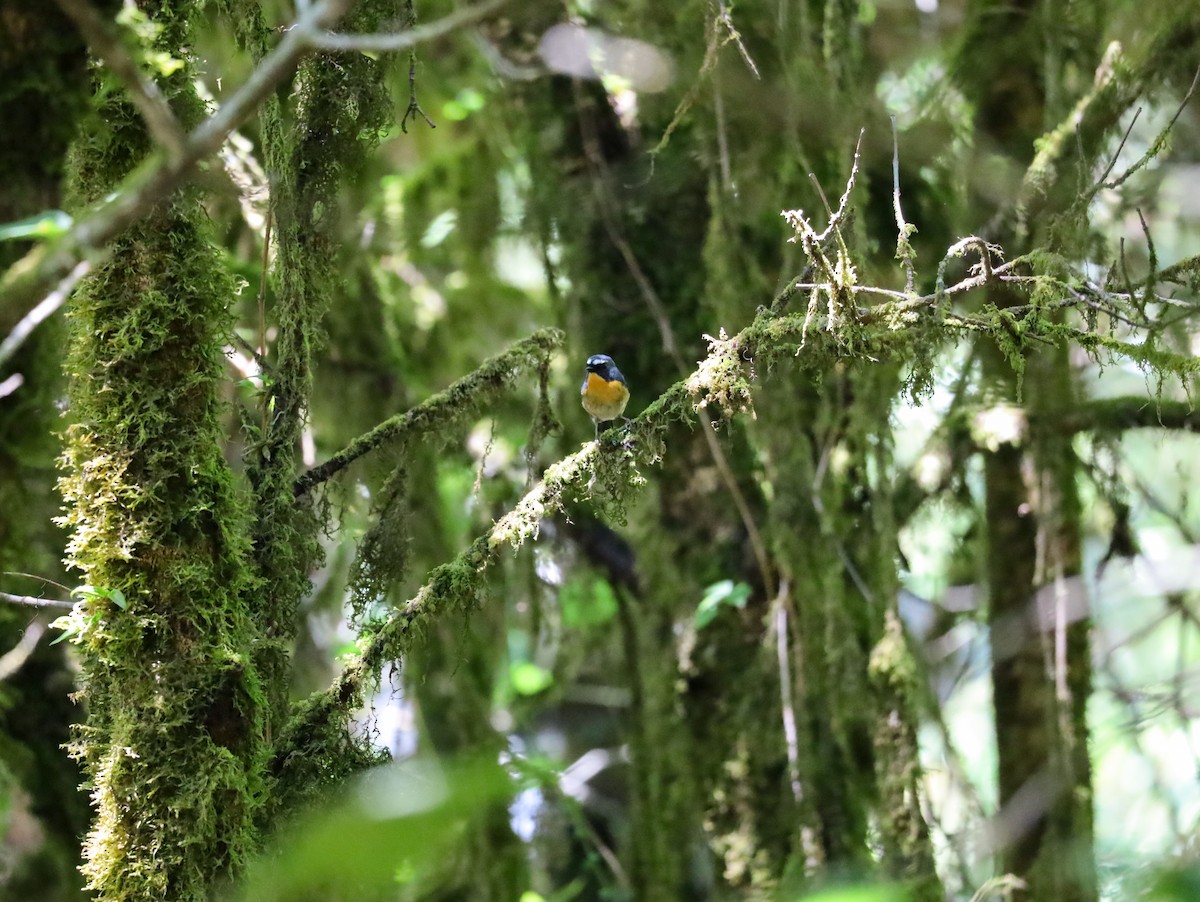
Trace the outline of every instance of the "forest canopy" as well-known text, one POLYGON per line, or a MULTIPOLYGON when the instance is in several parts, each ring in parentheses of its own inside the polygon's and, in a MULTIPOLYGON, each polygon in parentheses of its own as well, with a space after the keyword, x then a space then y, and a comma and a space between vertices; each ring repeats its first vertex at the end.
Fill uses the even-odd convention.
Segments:
POLYGON ((0 896, 26 900, 388 899, 1185 900, 1200 894, 1197 561, 1195 357, 1200 269, 1200 18, 1188 4, 1158 0, 686 0, 680 3, 403 0, 5 0, 0 30, 0 896))

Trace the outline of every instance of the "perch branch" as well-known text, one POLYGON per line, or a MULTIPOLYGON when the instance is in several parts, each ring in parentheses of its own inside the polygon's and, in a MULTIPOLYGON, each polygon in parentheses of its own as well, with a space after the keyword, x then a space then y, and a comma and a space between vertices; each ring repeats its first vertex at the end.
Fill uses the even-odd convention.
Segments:
POLYGON ((476 405, 485 395, 509 382, 522 369, 544 359, 563 343, 563 334, 558 329, 543 329, 518 342, 504 352, 489 359, 473 372, 409 410, 390 418, 356 439, 328 460, 302 474, 294 483, 294 493, 298 498, 315 486, 329 479, 353 462, 387 442, 404 439, 444 427, 448 421, 461 416, 476 405))

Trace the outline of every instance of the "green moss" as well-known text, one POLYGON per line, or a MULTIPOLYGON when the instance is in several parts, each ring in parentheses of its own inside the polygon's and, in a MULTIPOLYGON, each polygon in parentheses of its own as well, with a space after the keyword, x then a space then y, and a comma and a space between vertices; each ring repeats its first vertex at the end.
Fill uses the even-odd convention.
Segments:
POLYGON ((202 898, 210 880, 232 871, 255 843, 252 823, 263 756, 263 699, 256 672, 247 665, 255 635, 247 603, 257 584, 249 572, 245 517, 221 452, 223 441, 217 390, 222 378, 223 343, 232 288, 212 246, 203 209, 189 191, 119 240, 110 260, 80 289, 70 313, 74 338, 69 362, 71 410, 61 488, 67 506, 63 521, 72 531, 68 555, 90 585, 122 590, 129 604, 126 611, 97 596, 78 602, 81 630, 74 638, 83 656, 90 721, 73 748, 90 775, 97 815, 87 846, 86 876, 102 898, 202 898))
MULTIPOLYGON (((66 506, 63 522, 71 531, 69 558, 89 585, 122 591, 128 606, 123 610, 102 596, 85 596, 75 607, 89 719, 72 744, 92 786, 95 819, 85 847, 85 876, 98 897, 114 899, 203 899, 214 881, 233 873, 256 844, 254 816, 263 788, 261 772, 266 758, 264 695, 251 655, 257 635, 248 604, 259 587, 250 569, 247 518, 223 455, 221 387, 233 281, 223 268, 198 191, 183 190, 114 242, 109 258, 82 284, 68 313, 73 337, 67 364, 71 423, 66 432, 61 489, 66 506)), ((150 145, 128 105, 102 84, 98 96, 99 112, 109 128, 78 143, 72 156, 75 194, 85 202, 104 195, 142 160, 150 145)), ((181 73, 163 81, 164 91, 186 123, 202 113, 188 74, 181 73)), ((187 6, 157 9, 162 46, 173 50, 185 44, 187 6)))

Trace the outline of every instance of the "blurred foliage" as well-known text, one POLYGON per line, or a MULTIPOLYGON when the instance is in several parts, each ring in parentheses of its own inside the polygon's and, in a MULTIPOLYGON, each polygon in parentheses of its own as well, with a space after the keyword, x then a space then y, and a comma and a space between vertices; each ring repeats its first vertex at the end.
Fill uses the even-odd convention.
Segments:
MULTIPOLYGON (((905 292, 904 258, 914 261, 917 294, 971 275, 979 255, 946 250, 1016 203, 1034 149, 1023 134, 1050 135, 1089 91, 1109 38, 1121 38, 1127 66, 1149 48, 1172 54, 1135 86, 1140 116, 1124 107, 1095 135, 1066 131, 1065 143, 1095 143, 1060 176, 1076 201, 1112 158, 1120 175, 1153 147, 1187 89, 1198 41, 1178 25, 1184 4, 927 2, 512 4, 503 16, 387 64, 377 53, 313 59, 203 177, 203 274, 186 275, 241 339, 265 350, 266 373, 233 341, 218 385, 221 453, 205 465, 235 485, 238 511, 256 496, 253 549, 270 599, 228 580, 277 629, 252 652, 286 674, 294 715, 266 732, 287 755, 253 798, 283 797, 275 830, 230 899, 493 899, 767 898, 862 902, 931 897, 912 880, 924 828, 946 893, 956 899, 1024 898, 1003 876, 993 838, 997 760, 983 561, 990 528, 983 458, 1021 431, 1031 406, 984 370, 982 345, 998 344, 1018 371, 1048 343, 1103 325, 1069 360, 1082 418, 1092 398, 1134 399, 1138 428, 1071 424, 1096 675, 1088 705, 1101 897, 1188 900, 1200 894, 1189 857, 1200 815, 1195 693, 1200 654, 1194 557, 1200 536, 1192 394, 1196 273, 1179 277, 1162 303, 1148 273, 1195 254, 1200 236, 1195 102, 1144 167, 1055 223, 1065 248, 1028 259, 1030 318, 1005 317, 975 293, 939 299, 935 308, 964 317, 960 340, 919 319, 882 331, 824 329, 825 295, 784 290, 806 263, 779 210, 803 208, 820 224, 836 209, 861 126, 868 130, 836 261, 846 285, 905 292), (699 418, 606 437, 592 481, 565 494, 562 510, 514 526, 530 543, 514 555, 476 546, 542 476, 592 437, 577 398, 582 359, 601 350, 618 358, 639 414, 703 358, 720 454, 707 450, 699 418), (380 444, 313 490, 313 509, 292 508, 296 475, 447 389, 532 333, 553 327, 566 334, 518 357, 450 416, 380 444), (588 42, 593 77, 574 80, 548 66, 539 41, 565 23, 590 27, 565 39, 588 42), (365 660, 393 666, 356 684, 364 710, 340 710, 314 734, 294 732, 346 699, 316 695, 365 660), (1042 317, 1057 299, 1088 288, 1084 273, 1132 306, 1042 317), (1017 97, 1030 117, 986 133, 975 125, 989 90, 1017 97), (727 342, 772 303, 792 308, 761 331, 761 356, 727 342), (283 334, 304 337, 297 368, 276 372, 283 334), (292 209, 268 231, 261 204, 269 185, 292 209), (455 604, 396 621, 396 611, 439 592, 455 604), (397 127, 413 91, 434 124, 397 127), (645 87, 637 60, 669 64, 670 80, 645 87), (1035 30, 1037 68, 1014 72, 1009 50, 1027 51, 1035 30), (892 165, 911 232, 897 243, 892 165), (269 424, 286 406, 294 429, 270 436, 269 424), (383 749, 398 761, 349 777, 383 749), (909 800, 909 811, 884 810, 884 791, 909 800), (1019 29, 987 31, 1019 8, 1019 29)), ((167 77, 186 56, 206 97, 225 98, 290 17, 290 3, 195 5, 194 41, 143 61, 167 77)), ((59 349, 48 341, 5 406, 4 457, 47 478, 53 467, 59 349)), ((10 829, 38 780, 15 709, 56 737, 70 713, 15 690, 1 699, 4 816, 10 829)), ((74 152, 85 186, 141 126, 125 100, 110 100, 85 126, 74 152)), ((0 557, 6 568, 56 574, 64 537, 16 518, 0 557)), ((68 226, 53 190, 3 206, 0 239, 27 242, 68 226)), ((134 385, 114 434, 138 429, 157 398, 134 385)), ((361 28, 388 30, 407 14, 402 3, 366 3, 361 28)), ((131 266, 116 271, 125 316, 148 301, 131 266)), ((37 174, 60 172, 61 148, 34 139, 37 174)), ((62 673, 33 658, 21 676, 41 673, 63 701, 62 673)), ((5 517, 25 503, 21 483, 2 483, 5 517)), ((125 17, 147 46, 162 36, 144 16, 125 17)), ((113 388, 96 362, 92 403, 106 405, 113 388)), ((74 316, 118 292, 95 281, 74 316)), ((164 236, 158 258, 180 267, 179 236, 164 236)), ((58 862, 57 897, 74 898, 68 863, 58 862)), ((40 813, 43 830, 80 832, 65 806, 61 825, 40 813)), ((436 20, 452 3, 417 3, 420 21, 436 20)), ((148 298, 177 313, 187 294, 148 298)), ((11 877, 3 890, 22 899, 29 883, 11 877)), ((64 124, 83 104, 66 91, 64 124)), ((155 417, 171 446, 173 416, 155 417)), ((853 293, 842 312, 873 302, 853 293)), ((1024 224, 1042 239, 1050 221, 1024 224)))

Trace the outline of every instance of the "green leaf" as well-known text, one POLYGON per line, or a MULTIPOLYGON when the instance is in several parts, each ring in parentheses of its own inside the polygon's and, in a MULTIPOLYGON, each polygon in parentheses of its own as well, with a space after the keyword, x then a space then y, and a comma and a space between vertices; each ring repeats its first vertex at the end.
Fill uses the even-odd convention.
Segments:
POLYGON ((334 798, 296 821, 275 844, 247 868, 238 898, 258 902, 304 898, 329 898, 374 897, 382 891, 394 898, 397 881, 417 883, 443 860, 445 847, 461 835, 465 821, 480 815, 511 794, 512 782, 494 760, 484 759, 454 763, 445 767, 431 760, 417 759, 382 766, 347 784, 340 799, 334 798))
POLYGON ((744 607, 749 597, 750 589, 749 584, 728 580, 724 580, 713 584, 707 588, 695 614, 695 627, 700 630, 713 621, 723 606, 734 607, 740 609, 744 607))
POLYGON ((73 218, 62 210, 50 210, 34 216, 0 226, 0 241, 33 238, 51 238, 64 234, 73 224, 73 218))
POLYGON ((531 662, 521 662, 510 665, 510 682, 514 691, 520 695, 529 696, 538 694, 553 684, 553 676, 550 672, 531 662))
POLYGON ((127 600, 122 591, 118 589, 105 587, 98 587, 90 585, 81 585, 71 590, 71 596, 80 596, 92 600, 99 598, 107 599, 122 610, 126 610, 128 606, 127 600))
POLYGON ((457 212, 453 210, 446 210, 435 217, 426 229, 419 243, 424 248, 434 248, 441 244, 455 229, 457 225, 457 212))
POLYGON ((479 92, 470 88, 465 88, 459 92, 455 98, 444 103, 442 107, 442 117, 455 121, 461 121, 467 118, 471 113, 482 109, 485 103, 485 97, 479 92))
POLYGON ((79 632, 77 625, 69 616, 65 615, 52 621, 48 626, 62 631, 60 635, 49 643, 52 646, 68 639, 75 635, 79 632))
POLYGON ((570 629, 584 629, 605 624, 612 620, 617 611, 617 601, 611 585, 605 580, 586 577, 569 579, 563 586, 559 596, 564 626, 570 629))

